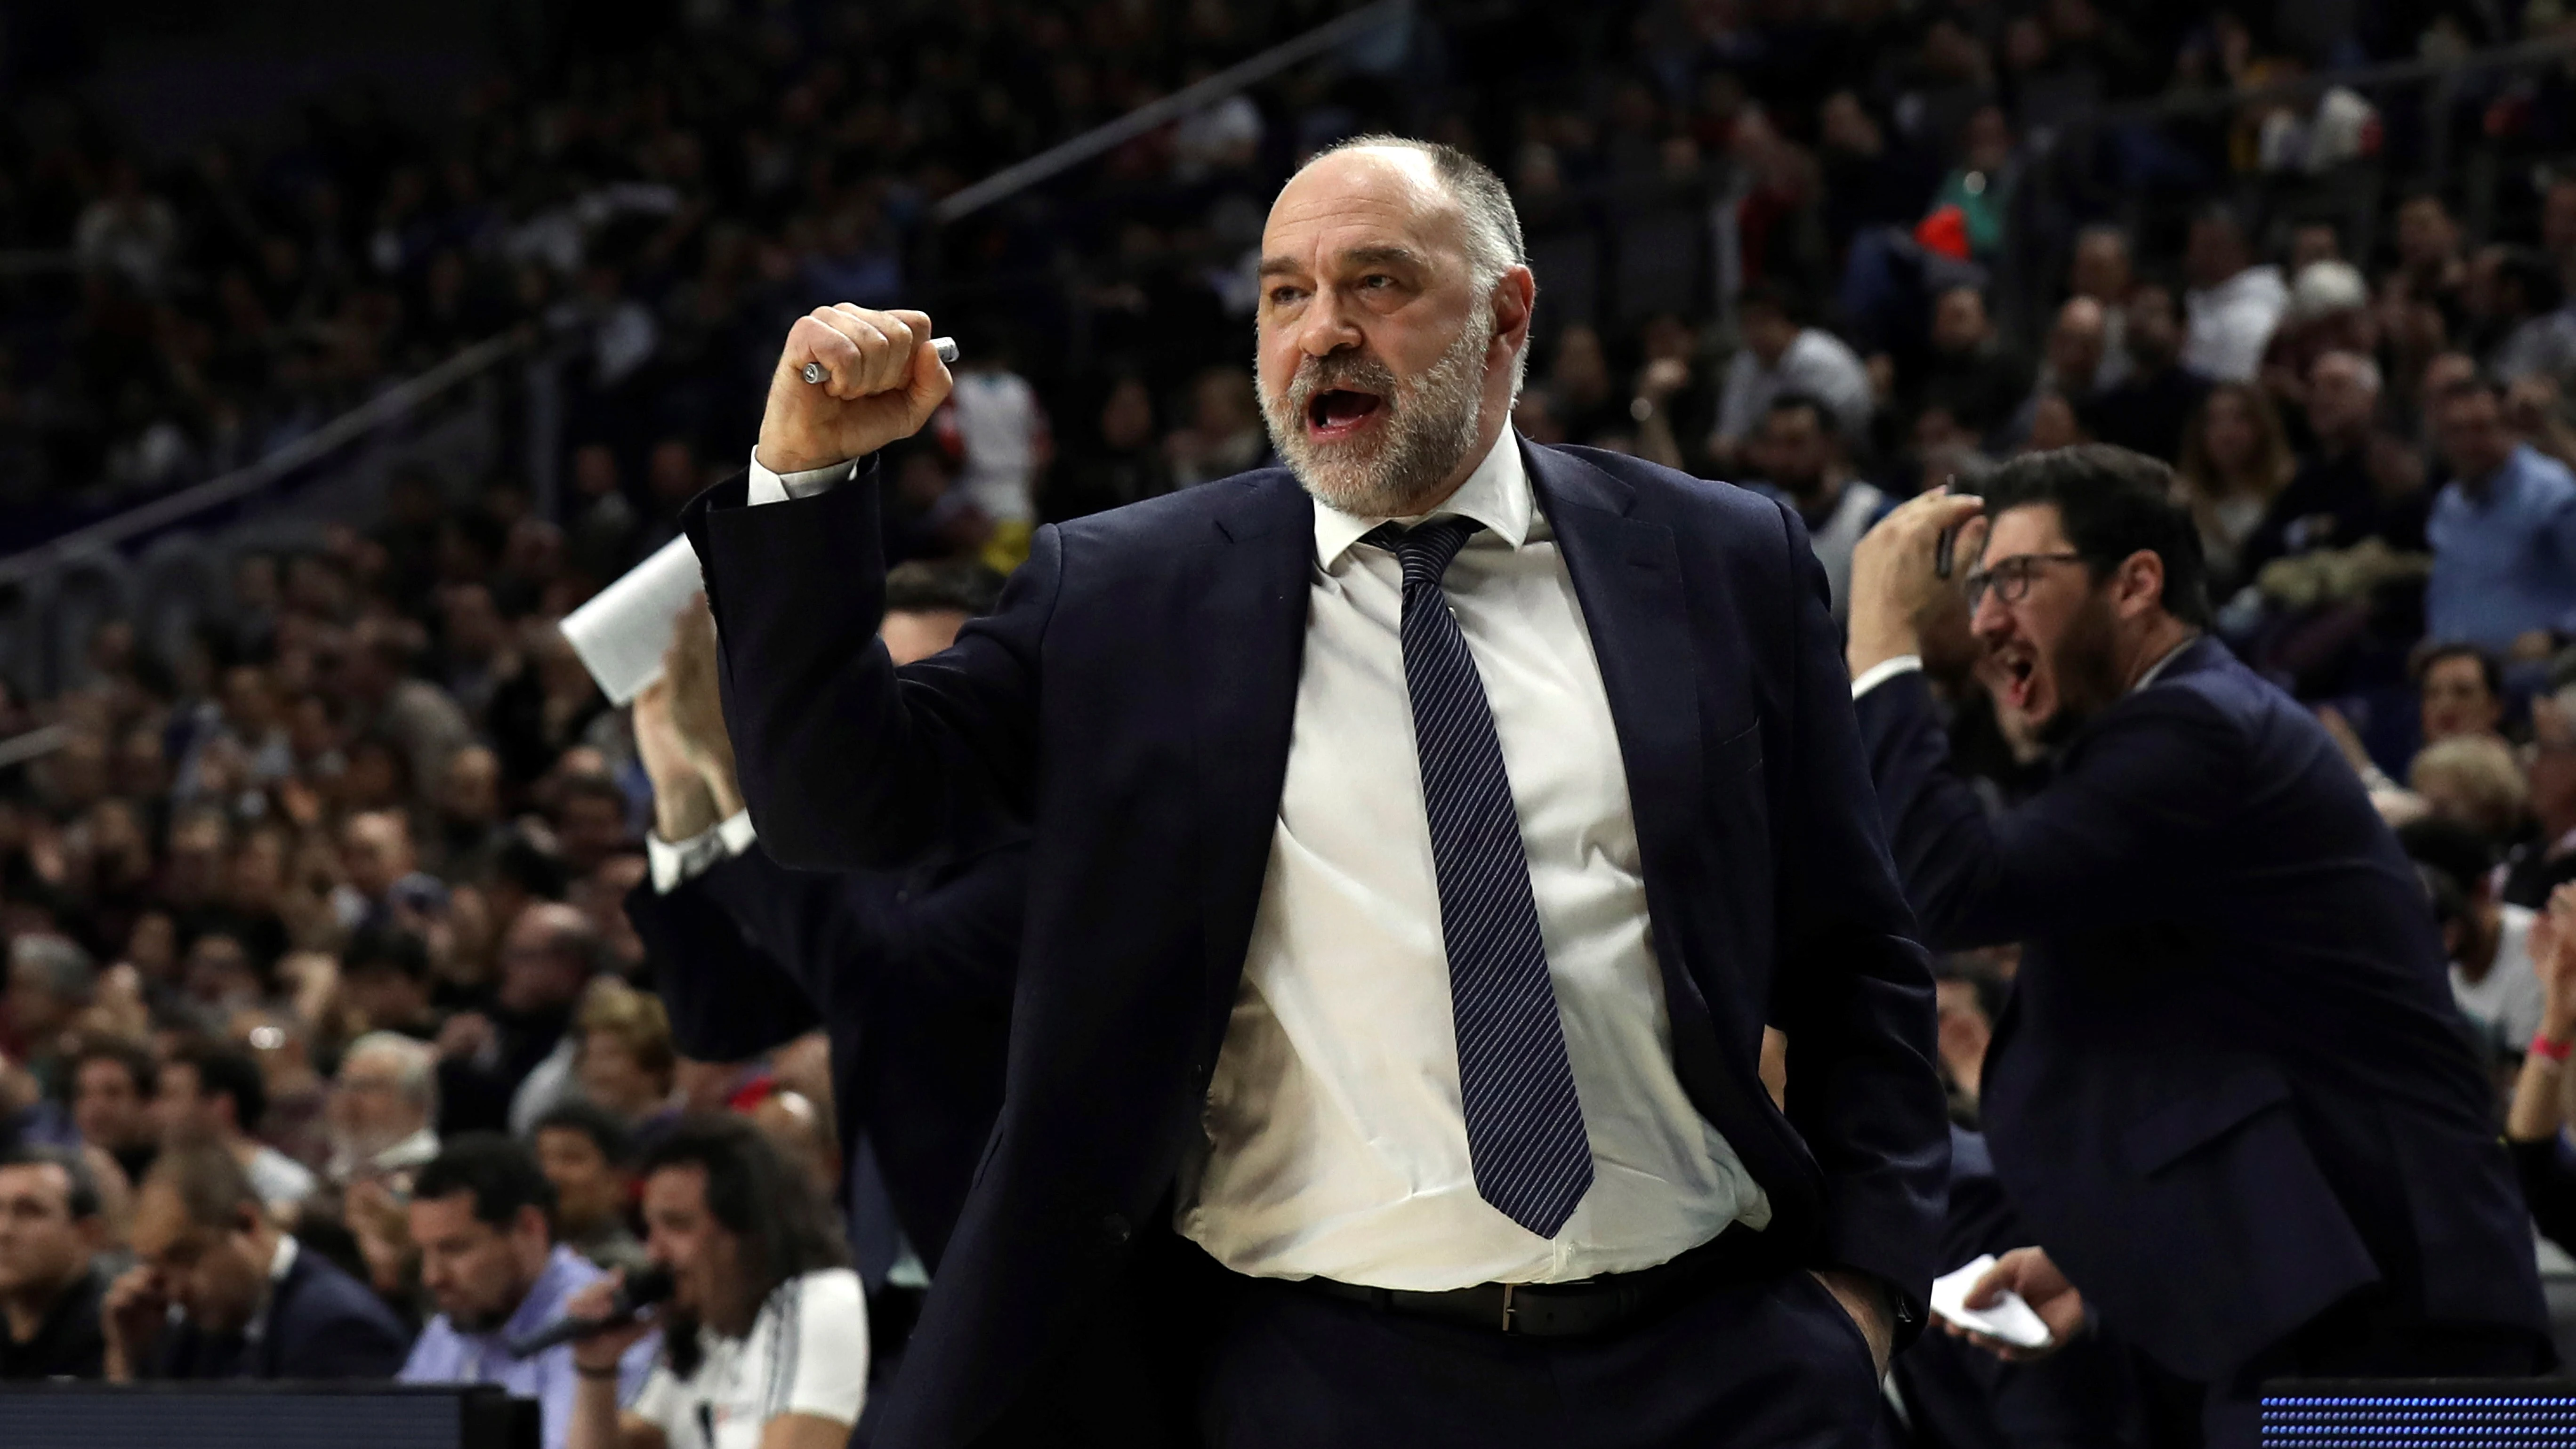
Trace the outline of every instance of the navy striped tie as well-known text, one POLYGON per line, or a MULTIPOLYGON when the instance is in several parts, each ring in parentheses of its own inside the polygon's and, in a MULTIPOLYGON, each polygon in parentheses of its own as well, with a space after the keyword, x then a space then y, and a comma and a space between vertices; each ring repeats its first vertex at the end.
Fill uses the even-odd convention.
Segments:
POLYGON ((1481 677, 1442 590, 1442 577, 1478 522, 1444 517, 1408 531, 1384 524, 1367 540, 1398 555, 1404 573, 1401 637, 1442 914, 1467 1138, 1479 1195, 1521 1226, 1543 1238, 1555 1237, 1592 1183, 1594 1166, 1547 965, 1526 857, 1497 733, 1481 677))

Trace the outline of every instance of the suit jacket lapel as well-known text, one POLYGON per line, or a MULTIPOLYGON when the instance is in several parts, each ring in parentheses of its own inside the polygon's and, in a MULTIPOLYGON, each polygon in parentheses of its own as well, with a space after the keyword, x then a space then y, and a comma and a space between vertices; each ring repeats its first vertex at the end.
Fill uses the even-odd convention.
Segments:
MULTIPOLYGON (((1658 883, 1702 879, 1706 863, 1695 816, 1703 796, 1698 669, 1676 539, 1670 527, 1629 516, 1635 500, 1632 487, 1573 456, 1523 442, 1524 458, 1540 505, 1550 521, 1583 612, 1619 740, 1652 911, 1660 920, 1678 906, 1659 897, 1658 883)), ((1672 1021, 1676 1073, 1705 1113, 1729 1097, 1710 1011, 1675 942, 1659 932, 1655 945, 1672 1021)))
POLYGON ((1312 502, 1284 469, 1209 486, 1240 489, 1240 496, 1219 517, 1196 577, 1188 581, 1199 814, 1203 833, 1196 868, 1201 882, 1207 991, 1206 1061, 1210 1061, 1231 1010, 1258 904, 1283 789, 1307 619, 1313 543, 1312 502))

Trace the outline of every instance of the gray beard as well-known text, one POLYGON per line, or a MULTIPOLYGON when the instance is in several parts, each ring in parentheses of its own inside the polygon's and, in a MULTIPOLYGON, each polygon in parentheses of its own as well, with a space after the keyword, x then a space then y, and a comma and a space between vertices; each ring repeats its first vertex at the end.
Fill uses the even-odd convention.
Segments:
POLYGON ((1304 488, 1324 504, 1358 517, 1407 517, 1424 511, 1475 445, 1480 434, 1484 355, 1494 334, 1491 309, 1478 306, 1454 343, 1416 379, 1399 379, 1378 360, 1354 352, 1304 358, 1284 394, 1262 396, 1264 420, 1274 446, 1304 488), (1316 444, 1304 426, 1313 400, 1322 391, 1355 384, 1377 394, 1387 415, 1385 436, 1374 445, 1316 444))

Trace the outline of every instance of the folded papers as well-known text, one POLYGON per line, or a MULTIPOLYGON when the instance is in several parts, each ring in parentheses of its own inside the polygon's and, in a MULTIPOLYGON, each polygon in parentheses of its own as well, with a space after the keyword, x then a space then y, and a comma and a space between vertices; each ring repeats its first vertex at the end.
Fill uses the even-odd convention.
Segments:
POLYGON ((560 628, 609 701, 622 707, 662 674, 664 656, 674 638, 676 614, 704 587, 699 561, 685 536, 672 540, 564 618, 560 628))

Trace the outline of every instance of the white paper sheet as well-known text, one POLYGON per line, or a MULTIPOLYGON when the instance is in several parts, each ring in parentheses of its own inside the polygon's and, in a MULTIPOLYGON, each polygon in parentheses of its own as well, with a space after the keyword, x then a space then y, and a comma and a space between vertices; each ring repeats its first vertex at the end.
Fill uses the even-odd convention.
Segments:
POLYGON ((1929 1305, 1937 1315, 1961 1326, 2025 1349, 2046 1347, 2053 1338, 2047 1326, 2019 1295, 2007 1290, 1993 1307, 1983 1310, 1969 1309, 1964 1302, 1968 1293, 1997 1260, 1989 1253, 1934 1281, 1929 1305))
POLYGON ((622 706, 661 675, 664 655, 673 640, 675 615, 703 585, 700 564, 685 536, 671 541, 564 618, 561 630, 601 689, 614 704, 622 706))

